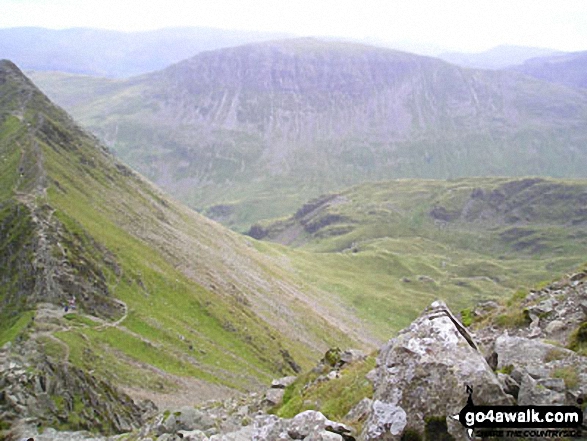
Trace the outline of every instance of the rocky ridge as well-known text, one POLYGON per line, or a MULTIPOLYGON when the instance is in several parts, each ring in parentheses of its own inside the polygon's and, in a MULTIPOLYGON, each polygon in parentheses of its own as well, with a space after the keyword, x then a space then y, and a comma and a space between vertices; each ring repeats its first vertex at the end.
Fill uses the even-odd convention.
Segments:
MULTIPOLYGON (((530 292, 515 308, 527 320, 505 329, 499 318, 509 310, 493 302, 480 304, 473 311, 474 325, 466 328, 450 311, 443 302, 436 301, 411 324, 380 349, 376 368, 366 376, 374 384, 373 395, 362 399, 341 422, 332 421, 318 409, 302 411, 292 418, 281 418, 268 412, 277 402, 267 400, 271 393, 242 397, 219 403, 210 403, 199 408, 187 407, 168 411, 153 418, 139 430, 127 435, 129 440, 169 441, 174 440, 221 441, 327 440, 338 441, 360 440, 364 441, 412 439, 430 440, 441 439, 469 440, 465 428, 453 418, 467 403, 468 394, 466 386, 472 387, 472 399, 475 405, 525 405, 529 404, 580 405, 587 396, 587 360, 584 350, 587 315, 587 271, 580 271, 539 290, 530 292)), ((334 350, 328 352, 317 370, 331 372, 321 376, 320 382, 335 382, 344 369, 365 359, 350 351, 342 353, 334 350), (346 357, 349 363, 339 362, 346 357)), ((291 388, 292 377, 274 381, 270 391, 291 388)), ((48 432, 37 439, 50 440, 48 432)), ((70 440, 98 438, 76 438, 72 434, 70 440)))

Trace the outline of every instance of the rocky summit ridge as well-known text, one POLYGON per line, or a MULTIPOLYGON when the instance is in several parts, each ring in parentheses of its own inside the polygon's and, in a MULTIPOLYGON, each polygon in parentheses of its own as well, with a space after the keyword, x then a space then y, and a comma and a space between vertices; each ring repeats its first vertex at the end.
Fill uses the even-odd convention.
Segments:
MULTIPOLYGON (((124 439, 147 441, 195 440, 200 441, 259 441, 290 440, 322 441, 461 440, 471 439, 462 425, 453 418, 467 403, 469 394, 475 405, 558 405, 581 406, 587 395, 587 367, 585 326, 587 322, 587 270, 582 270, 506 305, 486 301, 463 315, 466 326, 440 301, 436 301, 408 326, 379 349, 376 366, 364 378, 373 384, 372 395, 355 398, 356 404, 340 422, 331 420, 317 402, 307 404, 318 408, 304 410, 291 417, 282 416, 283 405, 267 402, 270 393, 208 404, 204 406, 179 408, 150 418, 148 423, 124 439), (503 316, 518 313, 524 318, 522 322, 504 324, 503 316)), ((309 377, 288 378, 273 382, 272 390, 286 388, 280 399, 287 405, 299 393, 318 388, 329 389, 367 359, 355 351, 332 351, 328 352, 317 367, 312 381, 304 384, 309 377)), ((54 440, 106 439, 78 433, 56 438, 54 431, 34 438, 43 441, 54 440)))

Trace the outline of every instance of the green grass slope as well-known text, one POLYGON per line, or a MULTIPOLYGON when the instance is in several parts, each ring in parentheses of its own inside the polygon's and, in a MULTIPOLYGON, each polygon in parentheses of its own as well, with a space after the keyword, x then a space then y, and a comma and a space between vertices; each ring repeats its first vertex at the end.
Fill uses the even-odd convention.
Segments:
POLYGON ((461 68, 436 59, 357 44, 300 39, 242 46, 203 53, 162 70, 106 87, 102 80, 79 78, 66 83, 54 75, 36 74, 35 81, 129 164, 186 203, 229 226, 243 231, 257 220, 287 215, 309 198, 367 181, 395 178, 441 179, 468 176, 522 176, 585 177, 587 93, 537 80, 512 72, 495 72, 461 68))
POLYGON ((442 297, 456 310, 478 301, 502 296, 524 286, 530 286, 560 275, 575 265, 584 261, 587 248, 587 182, 583 180, 560 180, 536 178, 469 178, 449 181, 409 180, 385 181, 353 187, 342 192, 329 194, 306 203, 293 216, 255 224, 248 233, 257 238, 281 243, 297 249, 290 251, 294 266, 307 274, 310 282, 335 293, 361 317, 380 330, 405 327, 429 302, 442 297))
POLYGON ((172 392, 178 386, 172 379, 193 379, 234 389, 248 389, 311 363, 330 345, 366 345, 372 337, 362 329, 353 331, 353 315, 337 306, 335 296, 310 286, 289 266, 288 257, 273 249, 239 236, 177 203, 114 158, 58 108, 54 107, 10 61, 0 62, 0 165, 1 169, 0 236, 1 287, 0 292, 0 342, 34 337, 49 355, 131 389, 154 392, 172 392), (74 295, 78 307, 69 315, 63 313, 62 305, 74 295))

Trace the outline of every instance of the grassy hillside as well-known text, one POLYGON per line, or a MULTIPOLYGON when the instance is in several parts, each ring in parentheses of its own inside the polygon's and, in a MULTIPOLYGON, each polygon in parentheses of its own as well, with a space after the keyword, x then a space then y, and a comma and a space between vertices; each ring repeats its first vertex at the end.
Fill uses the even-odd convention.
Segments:
POLYGON ((549 179, 472 178, 447 181, 401 180, 366 184, 318 198, 305 204, 293 216, 255 224, 248 233, 257 238, 282 243, 296 248, 291 255, 295 267, 306 273, 312 282, 325 289, 337 292, 345 302, 377 329, 406 326, 423 306, 437 298, 447 299, 452 308, 457 309, 471 302, 497 297, 560 275, 585 259, 587 244, 587 182, 549 179))
POLYGON ((311 364, 329 345, 366 345, 371 339, 368 330, 352 329, 353 315, 337 306, 332 295, 308 285, 288 264, 287 257, 272 250, 260 252, 255 241, 243 238, 183 207, 116 160, 90 136, 77 127, 66 114, 52 105, 12 63, 3 60, 0 66, 0 154, 1 180, 0 223, 1 239, 0 342, 33 340, 58 362, 67 362, 135 391, 138 396, 170 392, 205 394, 191 399, 211 398, 232 389, 248 389, 311 364), (63 307, 74 296, 77 307, 66 314, 63 307))
POLYGON ((286 215, 312 197, 363 182, 391 178, 426 178, 441 179, 468 176, 522 176, 585 177, 587 93, 543 82, 512 72, 494 72, 461 68, 436 59, 357 44, 299 39, 250 45, 206 52, 157 72, 117 83, 115 87, 94 79, 78 79, 66 82, 54 75, 35 74, 35 81, 129 164, 186 203, 234 229, 244 231, 257 220, 286 215))

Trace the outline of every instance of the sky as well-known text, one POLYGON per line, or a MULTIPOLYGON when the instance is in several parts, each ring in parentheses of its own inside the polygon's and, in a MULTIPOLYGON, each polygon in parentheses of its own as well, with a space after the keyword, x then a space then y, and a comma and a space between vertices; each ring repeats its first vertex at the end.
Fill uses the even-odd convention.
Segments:
POLYGON ((566 51, 587 50, 587 0, 328 0, 0 0, 0 28, 30 26, 60 29, 75 27, 87 27, 127 31, 153 30, 167 27, 194 26, 287 33, 302 36, 326 36, 385 43, 401 42, 429 48, 430 52, 447 51, 480 52, 499 45, 514 45, 549 48, 566 51))

